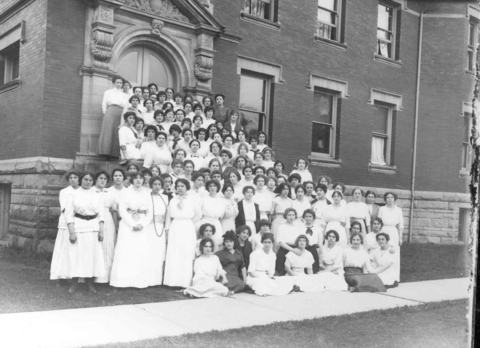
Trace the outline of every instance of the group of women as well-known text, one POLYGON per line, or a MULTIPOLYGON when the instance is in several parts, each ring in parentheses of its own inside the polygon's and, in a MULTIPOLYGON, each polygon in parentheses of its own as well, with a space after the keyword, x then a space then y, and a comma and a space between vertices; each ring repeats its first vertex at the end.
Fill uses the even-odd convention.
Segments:
POLYGON ((222 105, 225 97, 218 94, 215 99, 205 98, 202 105, 187 96, 176 95, 171 88, 159 93, 153 84, 145 88, 133 88, 129 105, 117 105, 121 96, 129 94, 125 81, 117 77, 115 81, 116 88, 106 92, 104 103, 105 117, 115 114, 121 163, 128 163, 126 172, 119 168, 110 173, 102 171, 95 174, 70 172, 66 175, 70 185, 60 192, 61 213, 52 261, 51 279, 73 279, 70 292, 75 292, 79 279, 85 279, 89 290, 95 292, 94 282, 107 283, 115 287, 144 287, 162 285, 183 288, 185 294, 195 297, 227 296, 249 288, 258 295, 281 295, 296 291, 348 290, 353 291, 383 291, 398 284, 403 225, 402 209, 395 205, 396 195, 390 191, 384 194, 385 206, 375 205, 376 192, 353 188, 349 204, 345 199, 345 186, 322 176, 314 183, 305 158, 297 159, 293 172, 286 174, 284 163, 275 159, 275 153, 267 144, 267 135, 261 132, 247 140, 236 111, 222 105), (146 111, 138 107, 142 98, 146 111), (121 125, 119 118, 123 112, 125 123, 121 125), (208 123, 208 129, 202 128, 202 123, 208 123))

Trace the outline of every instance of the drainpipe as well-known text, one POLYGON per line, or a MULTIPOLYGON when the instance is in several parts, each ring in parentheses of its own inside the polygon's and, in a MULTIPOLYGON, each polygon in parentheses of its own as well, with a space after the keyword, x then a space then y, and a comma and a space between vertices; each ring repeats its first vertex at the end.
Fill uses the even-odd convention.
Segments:
POLYGON ((421 63, 422 48, 423 30, 423 18, 424 11, 420 12, 419 35, 418 55, 417 66, 416 91, 415 103, 414 126, 413 156, 412 165, 411 190, 411 198, 410 217, 409 222, 408 243, 411 243, 413 230, 414 205, 415 197, 414 199, 415 187, 416 167, 417 147, 418 125, 419 96, 420 92, 421 63))

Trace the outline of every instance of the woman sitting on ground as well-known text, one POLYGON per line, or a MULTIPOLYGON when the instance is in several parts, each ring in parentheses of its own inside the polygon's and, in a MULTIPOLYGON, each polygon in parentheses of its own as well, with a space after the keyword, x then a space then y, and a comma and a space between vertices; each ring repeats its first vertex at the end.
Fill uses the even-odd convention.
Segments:
POLYGON ((363 246, 363 239, 360 233, 353 233, 350 238, 351 247, 344 249, 343 261, 345 273, 344 276, 346 281, 349 286, 349 292, 386 292, 385 287, 378 275, 375 274, 371 266, 369 257, 363 246))
POLYGON ((329 274, 330 278, 326 285, 326 290, 335 291, 343 291, 348 289, 348 285, 345 281, 344 277, 343 262, 343 249, 335 244, 339 241, 339 235, 335 230, 331 230, 326 233, 325 238, 327 242, 327 245, 321 249, 321 253, 320 274, 329 274))
POLYGON ((183 291, 185 295, 189 295, 191 297, 205 298, 222 297, 230 295, 229 289, 225 286, 228 282, 225 272, 223 269, 218 257, 213 254, 214 242, 210 239, 203 239, 200 244, 200 248, 202 253, 194 262, 194 275, 192 285, 183 291), (216 282, 222 277, 222 282, 216 282))
POLYGON ((396 256, 390 252, 392 248, 388 243, 390 238, 388 234, 382 232, 377 234, 376 237, 379 246, 380 247, 374 250, 372 257, 372 263, 375 267, 373 273, 376 273, 380 278, 387 289, 398 286, 398 282, 396 280, 397 273, 397 269, 396 256))
POLYGON ((255 251, 250 256, 250 264, 248 268, 248 274, 246 284, 254 291, 256 295, 262 296, 275 295, 286 295, 292 291, 294 286, 293 278, 289 277, 274 277, 275 270, 276 256, 272 249, 275 241, 272 233, 265 233, 262 237, 263 248, 255 251))
POLYGON ((247 273, 243 255, 240 251, 235 249, 235 245, 237 241, 237 237, 233 231, 227 231, 223 236, 223 243, 224 249, 223 249, 215 254, 219 259, 224 271, 225 271, 228 282, 226 285, 231 292, 235 293, 243 291, 246 285, 245 282, 247 273))

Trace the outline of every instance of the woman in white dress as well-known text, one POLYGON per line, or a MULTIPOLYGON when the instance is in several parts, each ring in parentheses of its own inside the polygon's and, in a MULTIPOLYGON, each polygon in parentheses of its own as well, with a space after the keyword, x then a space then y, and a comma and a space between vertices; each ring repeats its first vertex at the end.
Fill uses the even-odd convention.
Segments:
POLYGON ((339 235, 335 230, 331 230, 326 233, 326 246, 321 248, 320 274, 327 274, 330 278, 326 285, 326 290, 337 291, 341 291, 348 290, 348 285, 345 281, 344 277, 343 262, 343 249, 335 244, 339 241, 339 235))
POLYGON ((388 243, 390 238, 388 234, 382 232, 377 234, 376 237, 378 243, 380 247, 376 249, 373 254, 373 258, 374 268, 373 273, 376 273, 380 278, 387 289, 393 287, 397 287, 398 283, 396 279, 397 275, 397 269, 398 265, 396 262, 395 255, 390 252, 391 247, 388 243))
POLYGON ((366 236, 370 231, 371 218, 369 210, 366 204, 360 200, 363 198, 363 191, 359 187, 355 187, 352 192, 353 197, 353 201, 347 204, 347 211, 350 218, 350 223, 356 221, 360 223, 362 227, 362 236, 365 240, 366 236))
POLYGON ((168 173, 170 166, 172 162, 172 157, 171 153, 166 144, 168 137, 166 133, 162 132, 157 134, 156 145, 147 150, 143 167, 149 169, 153 166, 159 166, 162 173, 168 173))
POLYGON ((327 274, 318 275, 314 275, 312 267, 314 260, 313 255, 306 249, 309 244, 308 239, 306 235, 299 235, 295 241, 295 248, 297 252, 289 252, 286 256, 285 264, 286 276, 288 277, 292 277, 297 291, 308 292, 319 292, 324 291, 328 282, 329 278, 327 274))
POLYGON ((265 156, 265 158, 263 164, 263 165, 266 169, 274 167, 275 163, 274 158, 274 154, 273 149, 272 149, 268 147, 262 150, 262 152, 265 156))
MULTIPOLYGON (((386 200, 386 205, 380 208, 378 216, 382 219, 383 223, 383 227, 381 232, 384 232, 388 234, 390 238, 389 244, 394 248, 396 257, 396 261, 399 266, 400 264, 400 246, 402 245, 404 224, 403 215, 402 209, 395 204, 397 197, 393 192, 387 192, 384 196, 385 202, 386 200)), ((396 281, 400 283, 400 267, 398 267, 396 281)))
POLYGON ((257 147, 259 151, 263 151, 264 148, 268 147, 267 135, 264 131, 260 131, 259 133, 258 131, 258 143, 257 147))
POLYGON ((165 286, 188 288, 191 284, 193 275, 193 262, 195 258, 196 236, 195 227, 195 223, 200 220, 202 216, 199 208, 187 193, 190 185, 187 180, 181 178, 176 180, 175 187, 177 195, 171 200, 168 209, 166 223, 167 243, 167 250, 164 281, 165 286))
POLYGON ((308 181, 312 181, 312 176, 309 170, 308 169, 308 164, 307 160, 303 158, 299 158, 295 164, 295 169, 291 173, 290 175, 296 173, 300 175, 301 177, 301 183, 307 182, 308 181))
POLYGON ((324 218, 324 213, 327 206, 331 204, 326 198, 327 186, 322 184, 318 184, 315 189, 317 198, 311 202, 312 209, 315 213, 315 225, 319 227, 322 232, 323 236, 325 232, 326 222, 324 218))
POLYGON ((120 153, 119 147, 118 128, 120 125, 122 113, 124 108, 128 103, 128 98, 122 89, 124 81, 120 76, 115 76, 111 79, 114 84, 114 88, 106 91, 103 98, 102 105, 102 110, 104 114, 98 145, 98 154, 114 157, 118 157, 120 153))
POLYGON ((187 159, 191 160, 194 164, 194 169, 197 171, 205 166, 205 161, 204 159, 199 152, 200 148, 201 145, 199 140, 195 139, 191 140, 189 145, 190 151, 189 155, 188 153, 185 159, 187 159))
POLYGON ((275 197, 274 193, 268 190, 266 186, 267 178, 265 175, 258 175, 254 178, 253 182, 255 186, 255 194, 253 198, 254 202, 258 204, 260 212, 260 219, 264 219, 268 220, 272 206, 273 200, 275 197))
POLYGON ((152 209, 152 201, 149 192, 143 188, 144 178, 143 173, 138 172, 132 174, 131 178, 133 183, 129 188, 123 190, 119 205, 119 213, 121 218, 111 274, 110 285, 116 287, 126 287, 145 288, 149 286, 149 275, 148 234, 148 227, 151 223, 153 214, 152 209))
POLYGON ((371 262, 372 260, 373 254, 375 250, 379 248, 379 246, 376 240, 377 235, 381 230, 383 226, 383 222, 382 219, 378 218, 373 219, 371 228, 372 228, 370 233, 366 235, 365 242, 365 249, 370 256, 371 262))
POLYGON ((327 176, 320 176, 318 180, 318 184, 322 184, 326 186, 327 187, 326 198, 330 203, 333 203, 332 196, 334 190, 329 188, 331 183, 331 178, 327 176))
POLYGON ((156 137, 158 132, 156 127, 152 125, 148 125, 145 129, 144 131, 144 135, 143 142, 140 147, 141 157, 144 160, 147 152, 150 148, 154 148, 156 145, 156 137))
POLYGON ((362 247, 363 241, 362 234, 355 233, 350 236, 350 242, 351 246, 345 249, 343 254, 344 274, 345 280, 349 286, 349 292, 387 292, 381 280, 371 267, 370 259, 364 248, 362 247))
POLYGON ((168 197, 161 194, 162 186, 162 178, 155 176, 150 179, 152 207, 152 220, 147 229, 147 248, 149 271, 148 286, 152 286, 161 285, 163 281, 163 272, 166 253, 166 243, 165 222, 168 205, 168 197))
POLYGON ((243 200, 243 192, 242 194, 243 187, 240 182, 241 178, 241 177, 238 171, 232 169, 228 175, 228 178, 226 178, 226 182, 228 181, 232 186, 234 190, 233 196, 232 197, 234 201, 238 203, 242 198, 243 200))
POLYGON ((300 220, 300 219, 303 215, 303 214, 306 210, 311 209, 311 205, 309 201, 305 197, 305 195, 306 191, 303 185, 299 185, 295 188, 295 192, 296 198, 292 201, 292 206, 296 211, 298 215, 298 219, 300 220))
POLYGON ((238 205, 233 198, 234 190, 232 184, 227 183, 222 187, 222 192, 224 197, 223 200, 224 210, 225 212, 223 216, 220 221, 223 231, 235 230, 235 219, 239 213, 238 209, 238 205))
POLYGON ((65 257, 69 242, 69 234, 66 220, 65 219, 65 208, 68 196, 72 194, 75 190, 79 188, 79 174, 75 171, 70 171, 66 173, 65 178, 69 183, 70 185, 60 191, 59 196, 60 211, 61 211, 59 218, 58 229, 53 252, 50 273, 50 280, 61 279, 67 279, 66 275, 64 274, 66 263, 65 257))
POLYGON ((278 229, 281 224, 286 222, 284 215, 286 209, 291 208, 294 202, 287 196, 290 190, 290 186, 286 183, 282 183, 276 187, 274 193, 278 195, 273 199, 272 204, 270 215, 272 219, 272 225, 271 229, 275 238, 278 234, 278 229))
POLYGON ((144 113, 143 111, 142 118, 144 119, 145 125, 153 125, 155 121, 154 120, 154 111, 155 113, 154 106, 154 101, 150 99, 146 99, 143 103, 143 105, 146 111, 144 113))
POLYGON ((294 208, 287 208, 284 213, 285 223, 279 226, 277 242, 278 242, 278 247, 276 265, 276 274, 283 276, 285 273, 285 259, 286 255, 290 252, 299 253, 295 248, 295 242, 298 236, 302 234, 303 230, 303 224, 297 221, 297 214, 294 208))
POLYGON ((326 223, 327 223, 326 228, 327 231, 334 230, 338 233, 339 237, 339 246, 346 248, 348 244, 350 224, 350 219, 347 211, 346 206, 340 205, 343 198, 343 194, 337 191, 332 194, 333 204, 329 205, 325 208, 323 217, 326 223))
POLYGON ((225 214, 225 207, 223 199, 219 197, 218 193, 221 187, 219 182, 215 180, 211 180, 206 183, 206 187, 208 194, 203 197, 202 214, 202 219, 200 225, 205 223, 209 223, 215 226, 215 230, 216 232, 213 239, 215 243, 215 250, 221 250, 223 246, 223 238, 222 240, 223 232, 222 226, 220 220, 225 214))
POLYGON ((141 153, 140 148, 138 145, 138 140, 139 136, 137 130, 135 129, 135 125, 138 119, 136 117, 135 113, 131 112, 124 113, 124 119, 126 123, 118 130, 118 136, 119 140, 122 163, 125 163, 129 160, 141 160, 141 153))
MULTIPOLYGON (((342 183, 334 183, 332 186, 332 187, 334 190, 334 192, 339 192, 341 193, 343 197, 342 196, 341 205, 346 207, 347 203, 345 199, 344 200, 346 188, 344 184, 342 183)), ((333 197, 333 192, 332 195, 333 197)))
POLYGON ((104 236, 102 244, 105 268, 105 275, 102 277, 97 277, 93 280, 97 283, 108 283, 109 281, 114 254, 116 239, 116 228, 113 217, 110 210, 114 203, 113 198, 109 193, 108 189, 105 188, 110 178, 109 174, 105 171, 101 171, 95 174, 95 187, 93 187, 94 192, 100 195, 101 198, 104 203, 104 236))
POLYGON ((218 256, 213 254, 214 246, 213 240, 207 238, 200 241, 200 249, 202 254, 194 261, 194 274, 192 286, 187 287, 183 292, 190 297, 205 298, 223 297, 230 295, 229 289, 225 286, 228 282, 225 271, 223 269, 218 256), (221 283, 217 281, 221 278, 221 283))
POLYGON ((81 187, 68 196, 65 208, 65 218, 68 226, 70 243, 66 251, 67 265, 65 271, 65 278, 72 278, 72 285, 68 291, 73 294, 77 288, 79 278, 86 279, 89 292, 97 292, 93 285, 93 277, 101 277, 105 275, 105 268, 102 247, 104 220, 104 202, 92 188, 94 181, 94 174, 87 172, 81 175, 79 179, 81 187))
POLYGON ((273 234, 269 233, 262 234, 261 243, 263 244, 263 248, 253 251, 250 255, 250 262, 248 268, 248 274, 246 284, 254 291, 256 295, 263 296, 271 295, 272 296, 287 295, 293 290, 294 284, 292 277, 274 277, 275 272, 276 256, 272 249, 275 242, 273 234))

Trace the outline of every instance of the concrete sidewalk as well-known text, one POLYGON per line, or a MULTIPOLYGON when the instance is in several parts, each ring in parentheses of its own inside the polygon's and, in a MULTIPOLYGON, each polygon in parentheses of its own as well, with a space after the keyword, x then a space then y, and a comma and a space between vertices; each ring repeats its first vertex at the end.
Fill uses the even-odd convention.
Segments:
POLYGON ((407 306, 415 306, 423 303, 468 298, 469 278, 459 278, 401 284, 398 288, 389 290, 385 293, 353 293, 343 292, 297 293, 279 297, 260 297, 248 294, 237 294, 230 298, 201 299, 195 300, 78 309, 7 314, 0 315, 0 344, 3 348, 58 347, 62 348, 87 346, 119 342, 127 342, 166 336, 173 336, 191 333, 199 333, 214 330, 223 330, 295 320, 301 320, 407 306))

